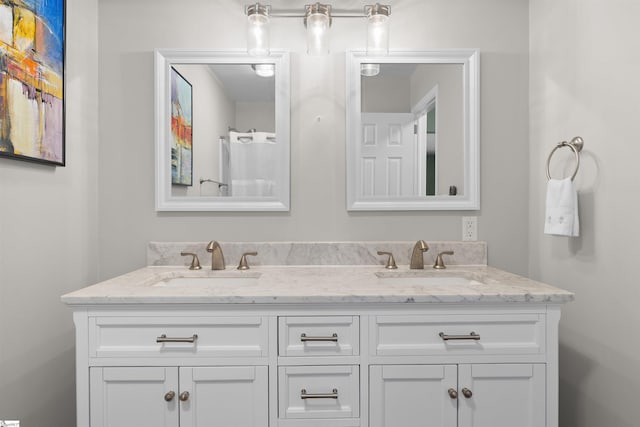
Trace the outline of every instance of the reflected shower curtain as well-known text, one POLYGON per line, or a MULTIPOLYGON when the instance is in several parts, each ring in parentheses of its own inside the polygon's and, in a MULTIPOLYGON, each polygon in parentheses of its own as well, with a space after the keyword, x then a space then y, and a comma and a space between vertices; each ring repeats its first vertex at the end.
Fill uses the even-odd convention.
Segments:
POLYGON ((231 131, 229 135, 230 147, 230 195, 234 196, 255 197, 264 197, 273 196, 275 192, 276 163, 277 149, 274 133, 260 132, 241 133, 231 131))

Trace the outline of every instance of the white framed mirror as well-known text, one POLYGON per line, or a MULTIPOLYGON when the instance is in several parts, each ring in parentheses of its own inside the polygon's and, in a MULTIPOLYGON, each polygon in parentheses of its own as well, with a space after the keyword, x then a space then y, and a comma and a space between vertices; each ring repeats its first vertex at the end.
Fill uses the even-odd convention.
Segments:
POLYGON ((347 115, 346 119, 347 133, 346 147, 347 165, 347 209, 351 211, 454 210, 478 210, 480 206, 479 143, 479 51, 474 49, 451 49, 422 51, 391 51, 388 56, 367 56, 364 51, 347 51, 347 115))
POLYGON ((173 49, 155 49, 155 142, 156 164, 155 183, 157 211, 289 211, 290 201, 290 76, 288 51, 274 51, 267 57, 256 58, 248 56, 245 51, 224 51, 173 49))

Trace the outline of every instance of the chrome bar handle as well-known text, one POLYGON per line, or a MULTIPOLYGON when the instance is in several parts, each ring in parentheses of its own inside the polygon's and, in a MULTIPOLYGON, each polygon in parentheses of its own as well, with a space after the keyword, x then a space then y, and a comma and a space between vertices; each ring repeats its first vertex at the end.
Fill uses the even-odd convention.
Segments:
POLYGON ((444 341, 453 340, 476 340, 476 341, 480 340, 480 335, 474 332, 472 332, 468 335, 448 335, 443 332, 440 332, 439 335, 444 341))
POLYGON ((167 337, 166 334, 162 334, 161 336, 157 337, 156 342, 159 343, 166 343, 170 342, 177 343, 195 343, 198 338, 198 334, 193 334, 193 336, 191 337, 182 338, 178 337, 167 337))
POLYGON ((307 336, 305 332, 300 335, 300 341, 303 342, 338 342, 338 334, 333 332, 332 336, 324 336, 326 337, 318 336, 307 336))
POLYGON ((306 389, 302 389, 300 393, 300 398, 303 399, 322 399, 327 398, 334 399, 338 399, 338 391, 335 387, 331 393, 307 393, 306 389))

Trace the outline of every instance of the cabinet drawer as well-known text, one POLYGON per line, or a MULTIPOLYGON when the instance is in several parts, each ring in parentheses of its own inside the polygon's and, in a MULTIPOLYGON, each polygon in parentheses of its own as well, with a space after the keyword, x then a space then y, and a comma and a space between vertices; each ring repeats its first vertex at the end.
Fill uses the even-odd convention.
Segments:
POLYGON ((268 355, 268 323, 266 318, 256 316, 251 317, 90 317, 89 350, 90 357, 245 357, 263 357, 268 355))
POLYGON ((279 355, 284 356, 310 356, 359 355, 359 316, 332 316, 328 317, 279 317, 279 355))
POLYGON ((285 366, 279 368, 279 417, 290 419, 318 419, 359 418, 359 366, 285 366))
POLYGON ((451 315, 417 316, 372 316, 371 334, 371 354, 379 356, 397 356, 457 354, 461 355, 498 354, 542 354, 545 350, 545 316, 540 314, 507 315, 451 315))

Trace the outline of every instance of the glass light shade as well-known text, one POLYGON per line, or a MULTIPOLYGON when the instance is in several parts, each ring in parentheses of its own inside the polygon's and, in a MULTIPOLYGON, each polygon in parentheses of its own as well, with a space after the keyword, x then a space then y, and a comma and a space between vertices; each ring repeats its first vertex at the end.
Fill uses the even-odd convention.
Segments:
POLYGON ((254 64, 251 66, 254 71, 258 76, 263 77, 273 77, 275 74, 275 65, 270 63, 265 63, 267 64, 254 64))
POLYGON ((380 64, 361 64, 361 75, 367 77, 372 77, 378 75, 380 71, 380 64))
POLYGON ((305 25, 307 29, 307 53, 310 55, 325 55, 329 53, 329 29, 331 25, 331 21, 330 6, 317 3, 308 7, 305 17, 305 25))
POLYGON ((384 55, 388 54, 389 48, 389 16, 380 14, 370 16, 367 25, 367 54, 372 55, 384 55))
POLYGON ((254 5, 247 10, 247 51, 249 55, 256 56, 268 56, 270 51, 269 42, 269 21, 268 10, 264 6, 254 5))
POLYGON ((389 23, 390 7, 387 5, 381 5, 378 3, 364 7, 368 19, 367 26, 367 55, 387 55, 389 50, 389 23))

